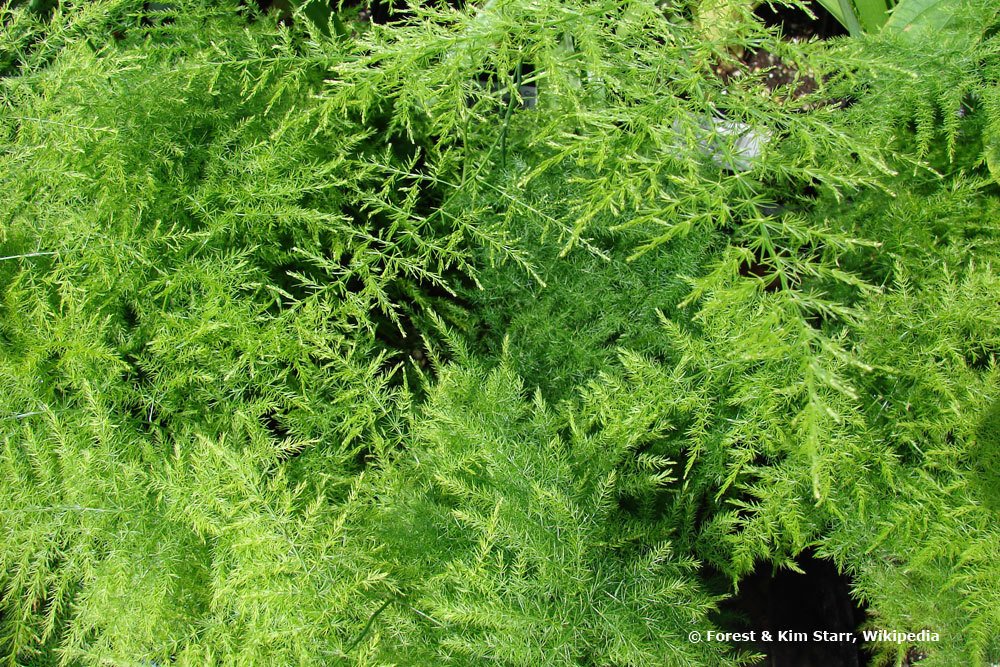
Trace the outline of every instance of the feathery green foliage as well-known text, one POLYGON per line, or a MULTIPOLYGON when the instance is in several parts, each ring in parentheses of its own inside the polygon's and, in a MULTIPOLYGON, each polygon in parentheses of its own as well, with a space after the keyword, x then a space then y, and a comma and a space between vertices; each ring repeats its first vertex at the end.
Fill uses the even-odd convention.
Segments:
MULTIPOLYGON (((688 632, 713 630, 707 567, 738 583, 761 562, 791 568, 808 548, 850 574, 874 629, 939 632, 942 641, 920 646, 931 666, 1000 661, 1000 528, 996 488, 1000 262, 996 172, 998 55, 996 7, 987 2, 964 4, 939 40, 885 35, 792 44, 745 14, 727 31, 706 35, 685 3, 492 0, 458 9, 413 5, 407 20, 350 34, 331 19, 324 30, 302 6, 285 23, 238 5, 186 2, 157 12, 132 0, 57 5, 49 15, 22 7, 0 10, 0 386, 0 652, 7 664, 720 665, 752 663, 747 646, 688 642, 688 632), (722 81, 714 71, 736 48, 769 50, 817 81, 814 93, 768 92, 760 74, 722 81)), ((898 663, 908 646, 873 646, 884 664, 898 663)))

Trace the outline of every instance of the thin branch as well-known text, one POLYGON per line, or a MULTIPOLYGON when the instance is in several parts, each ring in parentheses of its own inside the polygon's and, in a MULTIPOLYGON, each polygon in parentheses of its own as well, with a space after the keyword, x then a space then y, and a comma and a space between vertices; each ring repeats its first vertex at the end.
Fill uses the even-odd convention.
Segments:
POLYGON ((66 512, 67 511, 92 512, 101 513, 113 513, 126 511, 119 508, 110 509, 106 508, 95 508, 76 505, 70 505, 68 506, 59 506, 33 507, 3 510, 0 510, 0 514, 13 514, 60 511, 66 512))
POLYGON ((56 255, 56 252, 33 252, 23 254, 0 257, 0 261, 15 259, 28 258, 43 256, 49 256, 56 255))

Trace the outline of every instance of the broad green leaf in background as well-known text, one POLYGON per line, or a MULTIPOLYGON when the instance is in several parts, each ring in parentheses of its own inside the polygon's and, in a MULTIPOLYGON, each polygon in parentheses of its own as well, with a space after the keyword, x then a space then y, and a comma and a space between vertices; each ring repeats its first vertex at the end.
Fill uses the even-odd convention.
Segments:
POLYGON ((820 4, 835 18, 848 29, 851 36, 859 36, 862 32, 873 33, 883 29, 909 35, 913 35, 939 31, 947 27, 956 15, 960 0, 903 0, 897 4, 891 0, 819 0, 820 4))
POLYGON ((851 36, 859 36, 863 30, 873 30, 867 23, 863 26, 860 17, 864 16, 869 17, 880 9, 884 12, 886 6, 884 0, 860 0, 856 4, 850 0, 819 0, 820 4, 849 31, 851 36), (867 7, 861 8, 865 5, 872 5, 873 8, 867 7))
POLYGON ((893 31, 913 37, 919 34, 942 31, 954 20, 961 0, 902 0, 891 13, 883 28, 888 31, 893 31))
POLYGON ((855 0, 854 4, 861 27, 866 32, 873 33, 881 29, 886 22, 893 4, 893 0, 855 0))

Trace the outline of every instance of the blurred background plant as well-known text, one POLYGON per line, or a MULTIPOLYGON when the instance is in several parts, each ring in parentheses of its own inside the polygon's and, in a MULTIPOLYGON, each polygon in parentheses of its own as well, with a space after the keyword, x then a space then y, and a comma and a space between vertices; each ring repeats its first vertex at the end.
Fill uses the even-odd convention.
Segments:
MULTIPOLYGON (((865 33, 873 33, 883 30, 910 39, 937 34, 962 12, 962 0, 851 0, 817 0, 815 1, 849 31, 850 35, 857 37, 865 33)), ((763 3, 743 0, 704 0, 695 9, 696 20, 709 39, 724 37, 736 27, 746 24, 742 18, 763 3)))

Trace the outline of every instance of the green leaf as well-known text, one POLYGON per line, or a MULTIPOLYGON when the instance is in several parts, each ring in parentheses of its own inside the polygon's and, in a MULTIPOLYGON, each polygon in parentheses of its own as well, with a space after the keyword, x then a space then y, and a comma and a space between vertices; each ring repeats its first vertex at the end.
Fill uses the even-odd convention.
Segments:
POLYGON ((863 29, 867 32, 872 33, 878 31, 886 22, 889 12, 889 3, 885 0, 855 0, 855 4, 857 15, 863 29))
POLYGON ((884 27, 888 31, 893 31, 914 37, 921 34, 937 32, 946 28, 958 14, 957 10, 960 4, 960 0, 902 0, 894 9, 884 27))
POLYGON ((847 28, 851 36, 857 36, 861 34, 862 29, 857 14, 853 5, 849 0, 819 0, 820 4, 836 18, 841 24, 847 28))
POLYGON ((839 1, 837 0, 819 0, 819 3, 839 22, 843 25, 846 25, 845 20, 845 16, 839 1))

